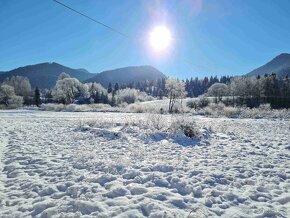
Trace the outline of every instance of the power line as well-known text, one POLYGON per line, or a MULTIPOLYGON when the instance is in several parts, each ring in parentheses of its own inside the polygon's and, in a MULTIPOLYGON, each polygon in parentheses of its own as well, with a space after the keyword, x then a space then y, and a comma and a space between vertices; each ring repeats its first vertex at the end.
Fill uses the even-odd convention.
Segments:
POLYGON ((103 26, 104 27, 105 27, 116 33, 117 33, 122 36, 126 38, 130 38, 129 36, 121 32, 116 29, 105 24, 93 18, 88 16, 88 15, 81 13, 81 12, 74 9, 63 3, 56 0, 51 0, 58 4, 78 14, 98 24, 103 26))
MULTIPOLYGON (((84 17, 92 21, 97 24, 102 26, 120 35, 125 38, 130 39, 132 38, 127 35, 114 28, 103 23, 81 12, 75 9, 74 9, 67 5, 57 0, 51 0, 54 2, 70 10, 75 13, 84 17)), ((196 66, 198 66, 191 61, 191 60, 184 58, 183 58, 186 63, 190 65, 196 66)), ((204 66, 203 66, 199 64, 202 68, 208 68, 204 66)), ((192 70, 194 70, 193 67, 192 70)))

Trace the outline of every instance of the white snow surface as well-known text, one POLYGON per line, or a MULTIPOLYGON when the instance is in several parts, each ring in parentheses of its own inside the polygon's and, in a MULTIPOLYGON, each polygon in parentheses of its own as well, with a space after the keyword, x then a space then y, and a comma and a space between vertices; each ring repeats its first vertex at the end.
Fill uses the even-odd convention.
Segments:
MULTIPOLYGON (((174 136, 160 132, 148 131, 137 125, 147 120, 147 114, 113 113, 82 113, 13 110, 0 112, 0 217, 149 217, 153 218, 178 217, 290 217, 290 120, 242 119, 208 118, 186 115, 186 119, 193 119, 201 129, 209 130, 202 139, 193 140, 180 135, 174 136), (96 125, 86 125, 92 123, 96 125)), ((171 119, 169 115, 161 115, 166 119, 171 119)))

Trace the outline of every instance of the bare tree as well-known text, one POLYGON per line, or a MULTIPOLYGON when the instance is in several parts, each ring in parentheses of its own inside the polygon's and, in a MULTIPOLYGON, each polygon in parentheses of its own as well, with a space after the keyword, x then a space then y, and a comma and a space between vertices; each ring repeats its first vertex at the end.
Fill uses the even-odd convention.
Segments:
POLYGON ((168 96, 169 98, 169 112, 171 113, 173 112, 173 108, 176 102, 176 100, 180 98, 181 99, 185 97, 186 95, 185 87, 185 83, 182 81, 175 79, 167 79, 165 84, 165 88, 168 96))

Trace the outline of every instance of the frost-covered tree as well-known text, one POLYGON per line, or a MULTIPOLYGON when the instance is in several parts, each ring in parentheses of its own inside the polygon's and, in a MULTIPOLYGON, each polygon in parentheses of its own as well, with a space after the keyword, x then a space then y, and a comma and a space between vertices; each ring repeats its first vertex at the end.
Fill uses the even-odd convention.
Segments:
POLYGON ((181 99, 185 97, 186 95, 185 87, 185 83, 182 81, 175 79, 167 79, 165 83, 165 87, 169 100, 169 111, 170 113, 173 112, 173 108, 177 99, 181 99))
POLYGON ((214 84, 208 89, 207 94, 208 96, 212 96, 217 97, 215 98, 219 101, 221 101, 222 97, 228 95, 229 93, 229 89, 227 85, 222 83, 216 83, 214 84))
POLYGON ((66 78, 58 80, 53 90, 52 91, 52 95, 55 100, 61 102, 65 104, 69 104, 75 102, 73 101, 79 98, 88 98, 89 96, 88 87, 86 84, 82 84, 80 81, 75 78, 66 78))
POLYGON ((88 90, 90 97, 92 103, 101 103, 101 97, 102 93, 105 95, 107 95, 107 91, 101 84, 93 82, 94 83, 86 83, 87 87, 88 85, 88 90))
POLYGON ((111 81, 108 86, 108 88, 107 92, 110 93, 113 91, 111 81))
POLYGON ((266 74, 264 78, 263 88, 264 92, 264 96, 269 97, 275 97, 279 96, 279 86, 277 77, 275 73, 269 74, 271 75, 266 74))
POLYGON ((15 97, 15 92, 13 87, 9 85, 3 84, 0 87, 0 101, 1 103, 6 105, 7 107, 9 103, 9 99, 11 99, 14 95, 15 97))
POLYGON ((115 83, 114 90, 116 92, 118 92, 119 88, 119 84, 117 83, 115 83))
POLYGON ((63 72, 58 76, 58 80, 61 80, 67 78, 71 78, 70 75, 64 72, 63 72))
POLYGON ((20 76, 14 76, 10 78, 6 78, 3 83, 4 84, 11 86, 14 88, 15 92, 16 95, 25 97, 30 96, 32 95, 32 91, 30 82, 28 78, 20 76))
POLYGON ((115 96, 117 101, 119 104, 124 102, 130 104, 136 102, 138 97, 138 90, 129 88, 125 88, 127 89, 123 89, 119 90, 118 94, 115 96))
POLYGON ((16 108, 22 106, 23 102, 23 98, 20 96, 16 96, 15 94, 14 87, 10 86, 6 84, 2 84, 0 87, 0 104, 4 104, 7 107, 16 108))
POLYGON ((286 77, 283 82, 282 90, 282 94, 284 98, 289 98, 290 100, 290 79, 287 77, 286 77))
POLYGON ((101 92, 107 93, 107 91, 100 83, 96 83, 95 82, 91 83, 86 83, 87 87, 88 85, 88 90, 90 95, 95 95, 97 93, 103 93, 101 92))

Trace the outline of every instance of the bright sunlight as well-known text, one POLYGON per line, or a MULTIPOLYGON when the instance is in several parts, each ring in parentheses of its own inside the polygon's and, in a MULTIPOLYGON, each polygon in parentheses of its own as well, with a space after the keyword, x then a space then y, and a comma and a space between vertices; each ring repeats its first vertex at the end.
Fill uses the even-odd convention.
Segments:
POLYGON ((162 51, 169 47, 170 44, 172 40, 171 34, 168 28, 164 26, 158 26, 153 29, 153 30, 150 34, 150 39, 149 37, 150 43, 154 50, 158 51, 162 51))

